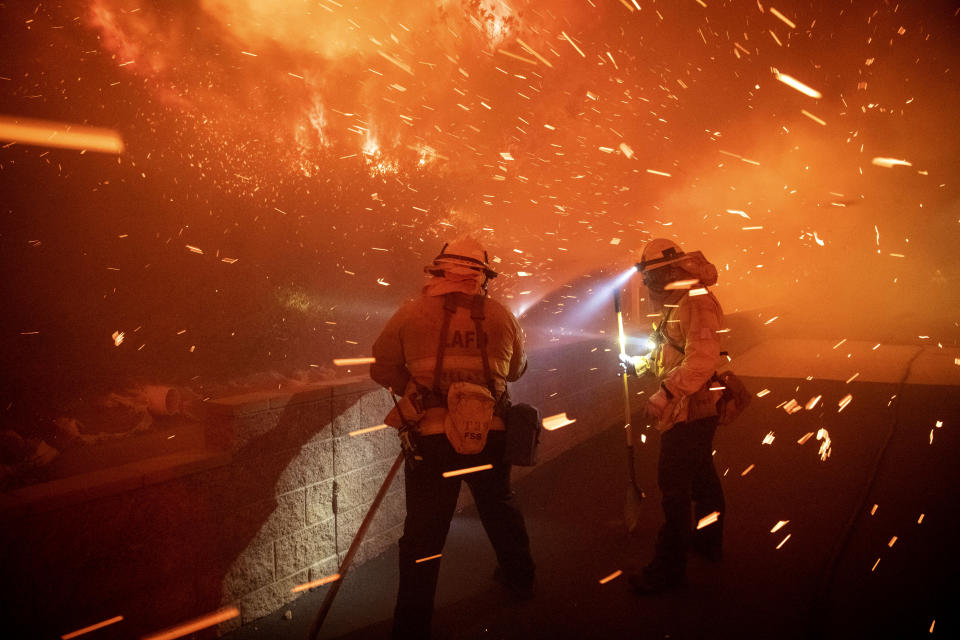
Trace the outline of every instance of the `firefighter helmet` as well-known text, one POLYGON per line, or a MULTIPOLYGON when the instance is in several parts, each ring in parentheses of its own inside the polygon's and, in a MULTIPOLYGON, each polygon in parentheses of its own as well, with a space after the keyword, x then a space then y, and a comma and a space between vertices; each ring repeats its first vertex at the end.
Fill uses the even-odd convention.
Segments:
POLYGON ((648 242, 644 248, 642 253, 641 260, 637 265, 638 270, 642 272, 646 272, 666 266, 681 261, 686 255, 678 245, 669 239, 661 238, 657 238, 648 242))
POLYGON ((436 275, 443 271, 448 270, 455 273, 465 273, 469 271, 482 273, 488 278, 495 278, 498 274, 490 267, 488 255, 479 241, 468 235, 463 236, 443 245, 441 251, 434 259, 432 263, 424 268, 425 272, 436 275))

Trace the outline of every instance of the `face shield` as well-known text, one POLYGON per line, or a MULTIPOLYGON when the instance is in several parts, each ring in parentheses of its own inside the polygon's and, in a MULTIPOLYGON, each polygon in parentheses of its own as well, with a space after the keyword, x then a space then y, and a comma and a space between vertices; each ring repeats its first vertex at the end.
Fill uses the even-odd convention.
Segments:
POLYGON ((645 286, 651 291, 662 292, 666 290, 667 286, 673 282, 690 278, 683 270, 678 268, 673 265, 669 265, 660 268, 648 270, 641 273, 642 280, 645 286))

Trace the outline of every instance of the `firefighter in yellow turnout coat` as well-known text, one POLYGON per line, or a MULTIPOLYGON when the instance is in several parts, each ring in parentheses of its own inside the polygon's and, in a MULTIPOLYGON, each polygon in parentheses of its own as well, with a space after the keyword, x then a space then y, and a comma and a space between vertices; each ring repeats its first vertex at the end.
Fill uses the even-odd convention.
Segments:
POLYGON ((635 592, 643 594, 661 592, 684 584, 688 548, 718 562, 721 556, 724 503, 723 491, 712 460, 712 440, 718 424, 717 402, 721 395, 713 378, 720 361, 719 331, 723 322, 722 310, 715 296, 706 288, 717 282, 717 270, 699 252, 685 253, 671 240, 657 239, 647 243, 638 267, 653 303, 661 311, 653 338, 655 346, 649 356, 629 358, 639 374, 653 374, 659 383, 659 388, 649 399, 646 409, 649 421, 661 432, 658 475, 665 521, 658 535, 654 559, 639 573, 628 577, 635 592), (698 520, 715 511, 721 513, 718 522, 693 533, 691 517, 691 501, 698 520))
POLYGON ((393 627, 393 638, 429 638, 440 559, 422 560, 441 554, 458 498, 461 478, 470 486, 482 524, 494 548, 499 565, 493 575, 519 597, 531 597, 535 570, 525 525, 510 488, 510 465, 503 462, 505 434, 501 411, 508 381, 517 380, 527 368, 522 333, 514 316, 500 304, 486 296, 486 281, 497 274, 489 267, 486 253, 478 242, 468 237, 447 244, 425 271, 432 276, 419 297, 401 307, 388 322, 373 347, 372 378, 403 398, 386 422, 394 426, 411 425, 421 462, 405 467, 406 520, 399 544, 400 580, 393 627), (444 479, 444 472, 491 464, 490 469, 444 479))

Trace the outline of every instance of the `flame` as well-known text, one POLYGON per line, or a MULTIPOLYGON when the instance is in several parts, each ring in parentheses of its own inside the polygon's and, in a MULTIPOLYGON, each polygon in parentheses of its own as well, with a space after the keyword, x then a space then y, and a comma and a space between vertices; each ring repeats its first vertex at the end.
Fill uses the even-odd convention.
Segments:
POLYGON ((375 137, 371 136, 367 137, 363 146, 362 153, 366 156, 373 158, 375 158, 380 155, 380 147, 375 137))
POLYGON ((469 15, 469 22, 482 33, 491 47, 496 47, 513 34, 518 17, 509 4, 501 0, 482 0, 475 4, 476 15, 469 15))

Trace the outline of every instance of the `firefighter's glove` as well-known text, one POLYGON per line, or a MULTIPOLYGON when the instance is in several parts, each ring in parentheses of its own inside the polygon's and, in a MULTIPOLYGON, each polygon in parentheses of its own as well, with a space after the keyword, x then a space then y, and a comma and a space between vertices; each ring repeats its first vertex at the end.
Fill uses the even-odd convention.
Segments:
POLYGON ((630 356, 626 354, 620 354, 619 357, 621 369, 626 373, 635 375, 639 377, 650 370, 650 363, 648 358, 644 356, 630 356))

